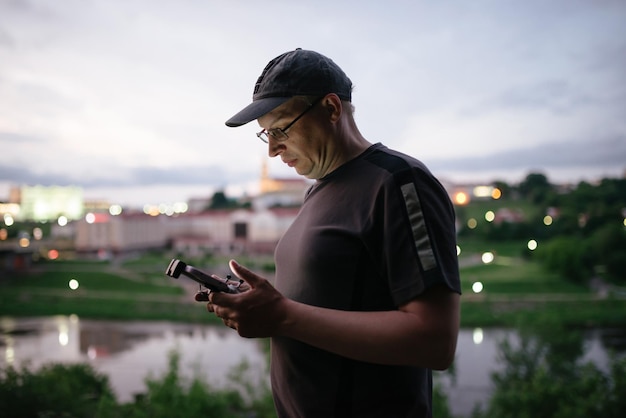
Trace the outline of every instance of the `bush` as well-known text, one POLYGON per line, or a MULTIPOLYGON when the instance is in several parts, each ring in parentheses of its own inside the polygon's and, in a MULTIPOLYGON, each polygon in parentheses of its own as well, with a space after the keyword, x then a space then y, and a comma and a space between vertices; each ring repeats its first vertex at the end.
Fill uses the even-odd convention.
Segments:
POLYGON ((612 357, 609 372, 604 372, 591 362, 582 363, 580 359, 582 352, 582 344, 576 333, 556 333, 554 329, 548 332, 536 334, 532 337, 523 334, 518 348, 514 349, 508 341, 502 341, 500 348, 501 359, 504 364, 503 370, 492 375, 495 390, 485 412, 478 407, 473 413, 472 418, 488 417, 493 418, 503 417, 512 418, 554 418, 621 417, 626 407, 626 400, 623 396, 626 390, 626 358, 612 357))
POLYGON ((46 365, 34 374, 28 366, 17 370, 10 366, 0 370, 0 410, 3 416, 15 418, 67 417, 78 418, 168 418, 172 417, 259 418, 274 418, 275 414, 269 386, 260 381, 253 385, 246 374, 249 367, 244 363, 230 375, 231 381, 239 387, 216 390, 198 376, 188 381, 179 375, 179 354, 172 352, 169 359, 168 371, 160 378, 146 378, 147 392, 136 396, 133 402, 121 405, 117 403, 106 376, 98 374, 89 364, 66 365, 58 364, 46 365))
POLYGON ((569 237, 559 237, 552 240, 545 245, 539 248, 537 255, 543 262, 548 269, 557 273, 563 276, 574 283, 586 283, 591 277, 593 270, 593 262, 589 259, 593 257, 582 240, 569 237))
POLYGON ((33 373, 27 365, 18 370, 10 366, 0 370, 0 406, 3 416, 20 418, 61 417, 101 417, 115 417, 115 399, 107 377, 96 372, 89 366, 83 364, 69 365, 51 364, 42 367, 37 373, 33 373))

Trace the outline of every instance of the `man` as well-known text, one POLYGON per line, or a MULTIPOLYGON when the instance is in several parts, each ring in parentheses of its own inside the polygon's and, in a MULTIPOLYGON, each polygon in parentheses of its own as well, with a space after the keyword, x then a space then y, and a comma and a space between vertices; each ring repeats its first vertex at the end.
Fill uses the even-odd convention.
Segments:
POLYGON ((307 194, 298 215, 275 249, 276 276, 273 284, 231 260, 230 267, 235 275, 246 282, 245 291, 239 294, 210 293, 208 308, 243 337, 271 337, 271 383, 278 417, 431 417, 432 369, 444 370, 453 362, 459 325, 460 284, 456 251, 454 212, 446 191, 421 162, 378 144, 371 145, 360 133, 353 118, 351 81, 332 60, 315 52, 298 49, 278 56, 265 67, 254 88, 253 102, 225 123, 233 128, 257 119, 262 130, 256 135, 268 145, 270 157, 279 157, 299 174, 316 181, 307 194))

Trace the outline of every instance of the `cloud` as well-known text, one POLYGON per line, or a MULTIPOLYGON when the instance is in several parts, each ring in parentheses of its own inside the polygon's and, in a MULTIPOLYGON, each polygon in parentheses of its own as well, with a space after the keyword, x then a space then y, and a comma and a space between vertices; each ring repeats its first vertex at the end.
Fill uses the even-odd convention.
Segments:
POLYGON ((94 173, 89 177, 80 177, 67 175, 62 172, 52 173, 48 171, 44 172, 39 172, 23 166, 13 166, 9 164, 0 167, 0 179, 19 185, 41 185, 48 186, 57 185, 61 186, 74 185, 86 188, 97 187, 108 187, 190 185, 196 185, 222 187, 231 182, 239 182, 250 177, 251 173, 228 172, 219 166, 193 166, 181 165, 180 167, 164 168, 149 166, 132 168, 123 173, 112 176, 108 173, 100 174, 94 173))
POLYGON ((454 158, 434 158, 428 160, 429 166, 437 170, 470 171, 480 172, 486 168, 505 171, 519 169, 525 170, 542 169, 546 170, 569 168, 590 169, 605 169, 622 170, 626 169, 626 137, 611 137, 585 141, 565 141, 515 148, 484 155, 454 158))
MULTIPOLYGON (((250 100, 253 84, 268 60, 296 46, 318 50, 338 62, 354 82, 357 123, 365 137, 416 156, 447 171, 461 167, 476 173, 499 173, 530 167, 596 172, 602 166, 610 166, 614 173, 624 156, 623 140, 626 135, 626 84, 623 70, 626 66, 626 4, 622 1, 565 0, 513 2, 399 1, 392 8, 386 3, 321 0, 315 3, 269 0, 264 8, 251 8, 237 2, 82 0, 55 2, 16 0, 0 1, 0 181, 33 184, 76 184, 84 187, 139 188, 156 191, 158 185, 220 186, 257 179, 261 160, 267 159, 267 149, 254 136, 255 124, 230 131, 223 122, 250 100)), ((278 161, 280 175, 296 175, 278 161)))

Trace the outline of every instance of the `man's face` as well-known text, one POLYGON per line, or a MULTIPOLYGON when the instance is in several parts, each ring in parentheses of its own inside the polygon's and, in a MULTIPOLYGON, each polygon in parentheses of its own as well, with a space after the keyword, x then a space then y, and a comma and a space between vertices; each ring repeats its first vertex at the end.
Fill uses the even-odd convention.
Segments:
MULTIPOLYGON (((268 145, 269 157, 279 156, 284 163, 295 169, 298 174, 313 179, 319 179, 328 173, 327 162, 328 158, 325 154, 327 136, 322 128, 321 116, 319 112, 319 104, 317 104, 304 115, 286 131, 288 137, 278 140, 270 134, 268 145)), ((259 126, 267 130, 278 128, 285 128, 299 115, 306 110, 308 105, 304 100, 292 99, 284 104, 258 119, 259 126)))

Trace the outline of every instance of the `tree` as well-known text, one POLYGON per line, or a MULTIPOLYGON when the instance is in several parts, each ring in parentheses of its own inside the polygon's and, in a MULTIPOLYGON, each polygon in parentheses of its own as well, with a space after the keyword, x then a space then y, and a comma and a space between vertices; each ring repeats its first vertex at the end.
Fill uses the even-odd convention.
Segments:
POLYGON ((518 191, 520 195, 534 203, 541 203, 546 201, 551 197, 554 192, 554 186, 550 184, 546 176, 540 173, 530 173, 518 186, 518 191))
POLYGON ((500 344, 500 360, 503 364, 503 370, 492 375, 495 390, 485 412, 479 407, 472 414, 473 418, 491 417, 526 418, 573 418, 602 417, 606 418, 621 417, 626 407, 626 399, 623 395, 626 390, 626 358, 611 357, 610 370, 606 373, 593 363, 580 361, 583 353, 581 333, 550 326, 532 334, 526 331, 520 332, 521 341, 516 348, 507 339, 500 344))

